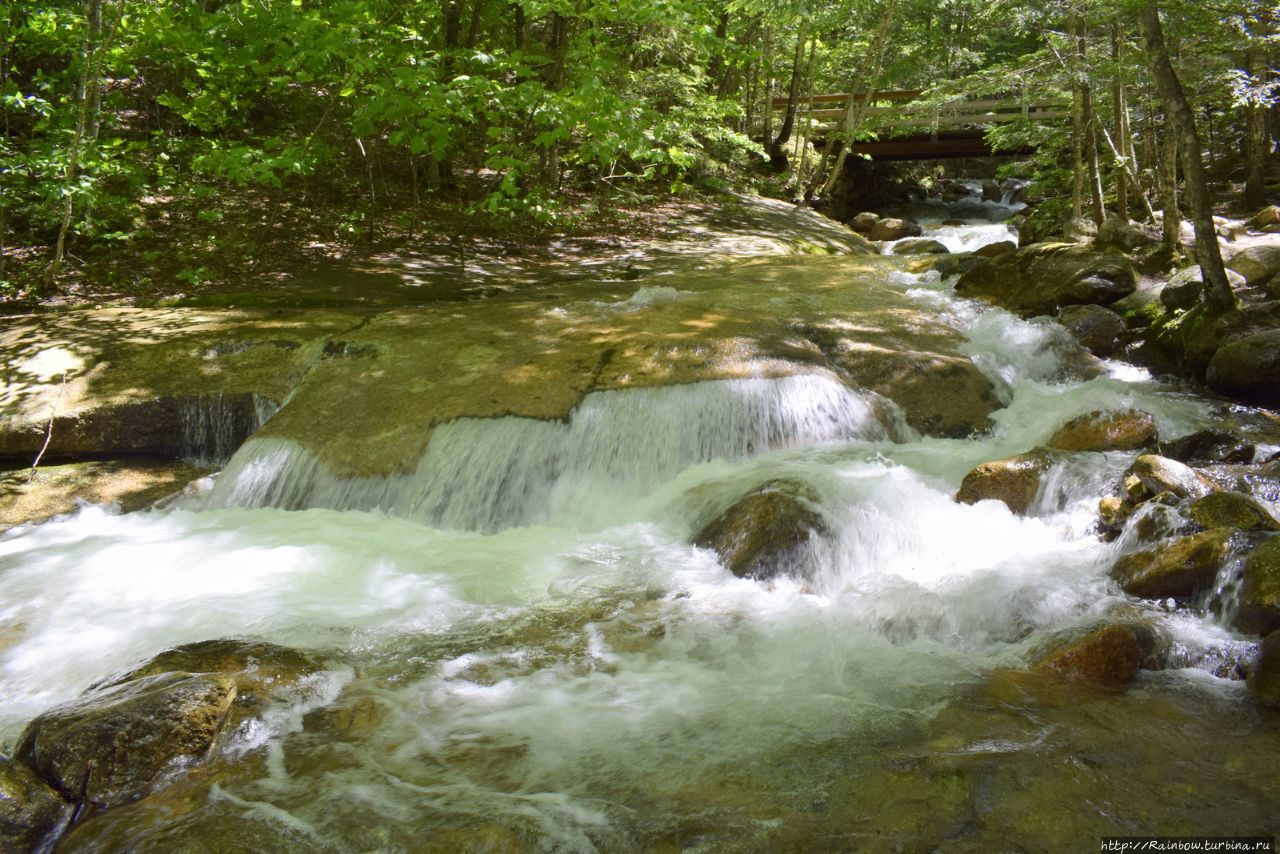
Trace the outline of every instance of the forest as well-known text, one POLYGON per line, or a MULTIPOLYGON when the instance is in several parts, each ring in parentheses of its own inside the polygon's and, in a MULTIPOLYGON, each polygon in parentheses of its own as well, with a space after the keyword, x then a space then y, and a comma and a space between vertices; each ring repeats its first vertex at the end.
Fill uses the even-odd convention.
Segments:
POLYGON ((191 0, 17 0, 0 9, 0 851, 171 854, 872 851, 1051 852, 1104 848, 1274 851, 1280 737, 1280 7, 1250 0, 191 0))
POLYGON ((632 200, 748 187, 782 198, 820 200, 832 187, 843 141, 873 137, 876 128, 853 105, 834 127, 814 120, 804 98, 822 93, 922 89, 927 100, 1018 94, 1071 100, 1072 121, 1015 123, 990 129, 995 148, 1035 151, 1004 168, 1039 183, 1039 195, 1064 199, 1098 219, 1106 208, 1137 219, 1160 207, 1178 146, 1141 24, 1164 7, 1164 42, 1201 139, 1212 179, 1243 188, 1243 207, 1261 207, 1276 130, 1276 9, 1262 2, 1005 2, 900 0, 766 3, 699 0, 538 2, 377 2, 89 0, 82 2, 11 3, 0 14, 0 192, 1 288, 6 297, 47 293, 101 256, 164 257, 169 273, 193 285, 217 266, 200 258, 245 253, 226 217, 245 225, 244 207, 287 211, 297 242, 412 235, 422 227, 467 221, 461 229, 561 230, 632 200))

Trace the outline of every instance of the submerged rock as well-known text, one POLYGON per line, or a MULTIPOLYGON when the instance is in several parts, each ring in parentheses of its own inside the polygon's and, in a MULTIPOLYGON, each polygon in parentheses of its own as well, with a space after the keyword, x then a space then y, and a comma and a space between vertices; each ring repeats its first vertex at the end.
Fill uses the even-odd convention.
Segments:
POLYGON ((1168 492, 1180 498, 1191 497, 1198 497, 1208 494, 1213 488, 1213 483, 1185 464, 1153 454, 1143 454, 1136 459, 1126 474, 1134 476, 1148 494, 1153 495, 1168 492))
POLYGON ((1280 630, 1280 537, 1272 536, 1260 543, 1246 558, 1243 565, 1239 604, 1235 624, 1241 631, 1264 635, 1280 630))
POLYGON ((1280 404, 1280 328, 1272 328, 1246 335, 1227 342, 1217 349, 1209 362, 1206 378, 1207 383, 1216 390, 1266 404, 1280 404))
POLYGON ((1025 514, 1038 494, 1042 477, 1052 464, 1053 457, 1044 451, 1035 451, 1010 458, 983 463, 971 470, 964 478, 955 498, 958 502, 970 504, 989 499, 1001 501, 1015 514, 1025 514))
POLYGON ((1115 412, 1094 411, 1071 420, 1061 427, 1047 443, 1050 448, 1068 451, 1090 451, 1094 452, 1136 450, 1152 444, 1157 439, 1157 430, 1153 417, 1148 413, 1132 409, 1115 412))
POLYGON ((1112 568, 1110 574, 1126 593, 1147 598, 1160 599, 1168 598, 1185 599, 1211 587, 1219 571, 1231 553, 1232 539, 1236 532, 1230 528, 1218 528, 1209 531, 1168 541, 1125 555, 1112 568))
POLYGON ((1121 256, 1099 253, 1084 247, 1067 244, 1048 243, 1032 245, 982 263, 961 276, 956 285, 958 293, 991 301, 1025 317, 1053 313, 1065 306, 1079 304, 1109 304, 1133 292, 1136 287, 1136 272, 1130 263, 1121 256))
POLYGON ((1032 671, 1084 679, 1109 687, 1119 687, 1130 681, 1137 673, 1144 657, 1143 649, 1135 632, 1126 626, 1110 625, 1089 632, 1082 637, 1063 642, 1048 651, 1032 664, 1032 671))
POLYGON ((1248 678, 1247 684, 1249 692, 1256 700, 1267 705, 1280 707, 1280 630, 1269 634, 1261 644, 1258 658, 1248 678))
POLYGON ((51 850, 54 841, 71 817, 72 807, 51 788, 39 779, 25 766, 0 755, 0 850, 19 852, 41 852, 51 850))
POLYGON ((1064 307, 1058 312, 1057 319, 1081 345, 1100 358, 1108 358, 1114 355, 1121 347, 1126 336, 1127 326, 1123 317, 1108 308, 1096 305, 1074 305, 1064 307))
POLYGON ((322 666, 309 656, 295 649, 265 642, 230 639, 216 639, 186 644, 161 652, 145 664, 125 674, 112 678, 96 687, 110 687, 161 674, 178 672, 225 675, 233 679, 236 687, 235 705, 237 709, 258 711, 272 697, 287 689, 296 687, 301 680, 323 670, 322 666))
POLYGON ((101 689, 39 715, 26 729, 20 738, 17 756, 66 798, 94 809, 111 807, 140 798, 168 769, 200 760, 210 749, 236 696, 235 682, 227 676, 181 673, 164 673, 101 689))
POLYGON ((694 538, 695 545, 716 551, 725 567, 738 577, 762 580, 800 570, 798 563, 812 537, 827 535, 828 529, 820 514, 813 509, 818 497, 804 484, 789 480, 774 480, 766 483, 747 494, 703 527, 694 538))

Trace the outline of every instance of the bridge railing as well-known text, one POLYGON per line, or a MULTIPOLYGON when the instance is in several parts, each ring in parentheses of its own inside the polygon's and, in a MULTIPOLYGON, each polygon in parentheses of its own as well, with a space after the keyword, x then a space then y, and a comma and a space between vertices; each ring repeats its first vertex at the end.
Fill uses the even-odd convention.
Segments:
MULTIPOLYGON (((1022 96, 988 99, 958 99, 941 103, 916 102, 923 90, 888 90, 872 92, 826 94, 799 99, 800 116, 810 118, 828 130, 838 127, 843 118, 850 98, 867 99, 860 112, 862 126, 881 134, 928 129, 935 133, 944 129, 978 128, 1021 120, 1049 121, 1069 117, 1071 113, 1071 102, 1054 99, 1032 100, 1022 96)), ((773 109, 782 109, 788 106, 790 99, 781 97, 772 100, 773 109)))

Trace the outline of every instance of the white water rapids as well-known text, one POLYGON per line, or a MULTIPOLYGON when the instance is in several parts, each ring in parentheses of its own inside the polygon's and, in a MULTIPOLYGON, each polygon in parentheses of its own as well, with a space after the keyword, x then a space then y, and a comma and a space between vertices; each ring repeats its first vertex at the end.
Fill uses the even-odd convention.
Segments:
MULTIPOLYGON (((1095 409, 1134 407, 1153 413, 1163 437, 1185 434, 1205 424, 1209 404, 1120 365, 1093 379, 1072 379, 1069 363, 1080 355, 1058 329, 956 298, 937 276, 894 273, 890 281, 965 334, 968 353, 1007 399, 990 435, 964 440, 919 438, 883 399, 850 391, 827 375, 740 380, 590 395, 564 424, 513 418, 457 421, 437 430, 416 472, 389 479, 341 481, 299 447, 279 440, 250 440, 210 491, 168 510, 119 515, 97 507, 0 536, 0 734, 10 744, 31 717, 171 645, 222 637, 258 638, 328 655, 332 669, 260 728, 240 735, 238 750, 265 750, 272 758, 257 779, 211 790, 218 811, 274 825, 304 848, 398 850, 441 814, 515 827, 533 846, 553 850, 619 850, 652 839, 701 810, 729 810, 748 841, 777 816, 697 800, 729 780, 754 791, 832 789, 840 775, 815 758, 801 771, 786 759, 838 744, 850 756, 920 727, 963 690, 999 667, 1016 667, 1049 631, 1088 624, 1126 601, 1105 574, 1117 551, 1091 533, 1098 502, 1132 454, 1084 454, 1058 467, 1028 518, 1016 517, 1000 503, 958 504, 951 498, 970 467, 1037 447, 1068 419, 1095 409), (695 527, 753 486, 783 476, 812 486, 833 536, 815 546, 811 578, 762 583, 734 578, 710 552, 689 545, 695 527), (377 709, 376 724, 340 743, 309 744, 302 715, 333 702, 377 709), (366 829, 396 827, 382 843, 366 829)), ((1211 622, 1177 613, 1165 621, 1192 664, 1240 641, 1211 622)), ((1186 690, 1232 698, 1241 686, 1209 676, 1203 663, 1186 690)))

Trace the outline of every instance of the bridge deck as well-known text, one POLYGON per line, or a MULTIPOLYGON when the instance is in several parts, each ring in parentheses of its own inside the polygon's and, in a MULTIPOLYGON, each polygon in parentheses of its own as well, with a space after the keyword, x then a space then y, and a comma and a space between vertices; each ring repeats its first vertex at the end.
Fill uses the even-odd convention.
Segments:
MULTIPOLYGON (((1020 121, 1055 121, 1070 117, 1070 103, 1053 99, 1032 100, 1022 97, 983 99, 959 99, 942 103, 916 102, 923 90, 886 90, 872 92, 824 94, 798 100, 799 116, 819 123, 825 132, 841 127, 850 98, 866 99, 859 112, 861 130, 874 132, 878 138, 871 141, 852 143, 851 152, 882 160, 931 159, 989 155, 993 153, 984 138, 986 127, 1020 121)), ((770 106, 776 110, 788 107, 790 98, 774 98, 770 106)))

